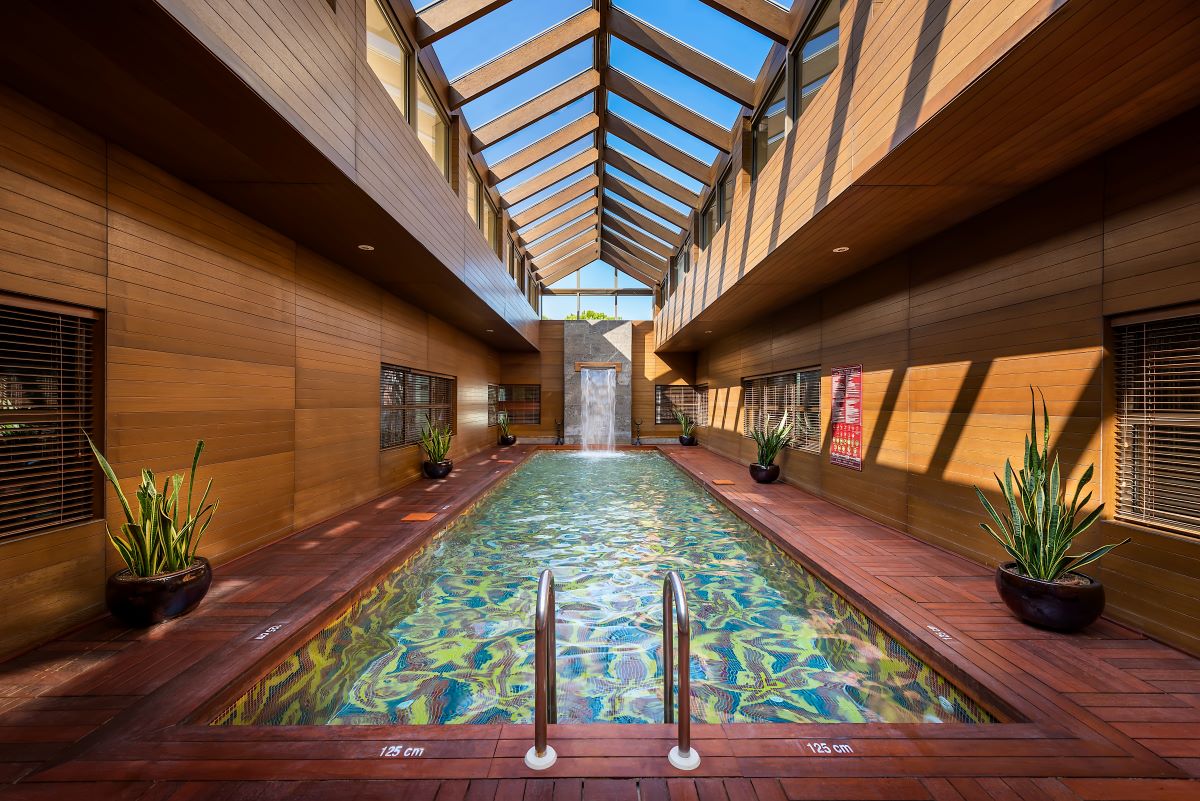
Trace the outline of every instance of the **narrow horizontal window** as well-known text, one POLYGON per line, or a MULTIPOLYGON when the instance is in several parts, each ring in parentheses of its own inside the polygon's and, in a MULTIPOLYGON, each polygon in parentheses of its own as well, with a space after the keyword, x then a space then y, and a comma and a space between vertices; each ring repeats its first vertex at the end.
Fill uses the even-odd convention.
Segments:
POLYGON ((1117 500, 1116 514, 1118 518, 1200 535, 1200 314, 1114 326, 1116 390, 1117 500))
POLYGON ((821 374, 818 368, 802 370, 742 380, 744 414, 743 433, 747 438, 756 427, 767 428, 777 426, 784 417, 794 426, 789 447, 810 452, 820 452, 820 392, 821 374))
POLYGON ((455 378, 422 373, 400 366, 381 364, 380 401, 381 415, 380 448, 385 449, 419 443, 422 430, 429 425, 454 425, 456 390, 455 378))
POLYGON ((708 425, 708 385, 655 385, 655 424, 660 425, 673 424, 677 422, 675 411, 683 413, 697 425, 702 427, 708 425))
POLYGON ((506 384, 498 386, 497 409, 508 414, 510 423, 516 425, 537 425, 541 423, 540 385, 528 384, 506 384))
POLYGON ((0 305, 0 538, 30 533, 100 516, 96 467, 84 434, 95 437, 97 427, 96 318, 91 315, 76 315, 46 308, 0 305))

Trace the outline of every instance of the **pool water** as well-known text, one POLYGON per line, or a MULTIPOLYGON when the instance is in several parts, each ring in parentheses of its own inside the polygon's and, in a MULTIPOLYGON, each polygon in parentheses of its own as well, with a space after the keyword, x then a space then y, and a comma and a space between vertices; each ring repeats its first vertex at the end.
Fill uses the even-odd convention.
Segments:
POLYGON ((627 452, 604 456, 559 451, 539 453, 246 693, 214 722, 221 724, 465 724, 533 721, 533 615, 539 571, 552 568, 557 587, 559 723, 647 723, 663 721, 661 658, 661 590, 663 573, 674 568, 682 577, 692 614, 692 718, 700 722, 990 722, 989 714, 729 510, 657 452, 627 452))

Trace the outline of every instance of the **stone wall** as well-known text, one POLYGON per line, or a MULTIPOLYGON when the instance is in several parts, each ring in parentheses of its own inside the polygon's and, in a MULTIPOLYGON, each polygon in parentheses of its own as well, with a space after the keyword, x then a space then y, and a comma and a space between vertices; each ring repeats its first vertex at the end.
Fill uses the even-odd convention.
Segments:
POLYGON ((631 437, 633 322, 617 320, 590 321, 564 321, 564 435, 567 444, 580 444, 582 405, 580 373, 575 368, 577 362, 612 363, 618 366, 616 385, 615 438, 617 445, 629 444, 631 437))

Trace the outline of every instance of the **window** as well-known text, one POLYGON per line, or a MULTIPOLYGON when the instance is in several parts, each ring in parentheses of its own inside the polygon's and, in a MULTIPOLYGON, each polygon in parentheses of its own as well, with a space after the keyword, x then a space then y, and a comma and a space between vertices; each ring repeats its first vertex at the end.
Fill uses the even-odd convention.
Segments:
POLYGON ((480 199, 482 194, 481 187, 481 181, 473 167, 470 167, 467 171, 467 182, 465 194, 465 200, 467 209, 470 216, 477 226, 482 228, 480 212, 480 199))
POLYGON ((710 245, 716 230, 720 223, 718 216, 720 211, 717 196, 714 192, 701 212, 699 218, 699 239, 698 244, 701 249, 706 249, 710 245))
POLYGON ((730 167, 726 171, 718 186, 719 197, 718 201, 720 208, 718 225, 722 224, 730 218, 735 194, 737 173, 730 167))
POLYGON ((436 102, 423 74, 419 74, 417 85, 417 133, 422 144, 444 176, 449 180, 449 126, 447 121, 436 102))
POLYGON ((499 256, 501 243, 499 213, 490 197, 485 192, 484 197, 483 223, 482 228, 485 238, 495 253, 499 256))
POLYGON ((95 350, 96 317, 87 313, 71 313, 53 306, 0 305, 0 538, 47 529, 99 516, 99 493, 93 457, 83 434, 95 435, 97 428, 97 384, 95 350))
POLYGON ((538 425, 541 421, 540 396, 540 385, 528 384, 506 384, 497 386, 496 405, 496 412, 507 412, 511 424, 518 425, 538 425))
POLYGON ((818 367, 806 370, 742 380, 744 413, 743 432, 747 437, 755 427, 776 427, 785 414, 794 427, 789 447, 812 452, 820 452, 820 386, 821 374, 818 367))
POLYGON ((422 428, 432 424, 454 426, 454 410, 456 394, 456 381, 452 378, 415 372, 407 368, 382 363, 380 385, 381 422, 380 447, 384 449, 419 443, 422 428))
POLYGON ((410 116, 409 96, 411 81, 410 70, 411 52, 379 0, 366 0, 367 61, 397 107, 407 120, 410 116))
POLYGON ((699 426, 708 426, 708 385, 689 386, 685 385, 655 385, 655 423, 660 425, 677 423, 674 411, 680 411, 699 426))
POLYGON ((840 1, 830 0, 816 14, 812 26, 807 30, 793 56, 794 94, 793 118, 798 118, 807 108, 815 94, 825 83, 839 62, 839 29, 840 1))
POLYGON ((1200 534, 1200 315, 1114 325, 1117 446, 1117 518, 1200 534))
POLYGON ((769 99, 754 122, 753 131, 753 174, 757 177, 771 157, 783 142, 786 132, 786 87, 781 74, 770 93, 769 99))

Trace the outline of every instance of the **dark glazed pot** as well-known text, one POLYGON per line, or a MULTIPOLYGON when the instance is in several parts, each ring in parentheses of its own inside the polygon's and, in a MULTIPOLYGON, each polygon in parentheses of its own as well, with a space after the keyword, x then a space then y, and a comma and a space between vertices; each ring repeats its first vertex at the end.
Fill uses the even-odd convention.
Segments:
POLYGON ((698 438, 694 435, 685 437, 681 435, 678 439, 681 445, 688 446, 694 446, 698 445, 698 438))
POLYGON ((197 606, 210 588, 212 577, 211 567, 207 559, 198 556, 192 566, 184 570, 145 578, 134 576, 127 568, 108 577, 106 588, 106 604, 110 612, 122 622, 130 626, 142 628, 187 614, 197 606))
POLYGON ((422 469, 425 476, 431 479, 442 479, 449 475, 453 468, 453 464, 452 460, 447 460, 436 462, 425 460, 422 464, 422 469))
POLYGON ((1001 597, 1012 612, 1023 621, 1043 628, 1065 632, 1079 631, 1089 625, 1099 617, 1105 607, 1105 593, 1102 583, 1088 577, 1087 585, 1075 585, 1043 581, 1018 574, 1015 561, 997 567, 996 586, 1001 597))
POLYGON ((517 436, 509 434, 511 435, 503 435, 499 437, 498 441, 499 447, 509 447, 515 444, 517 440, 517 436))
POLYGON ((753 462, 749 467, 749 472, 752 478, 758 483, 771 483, 778 479, 780 472, 780 467, 775 464, 764 466, 753 462))

